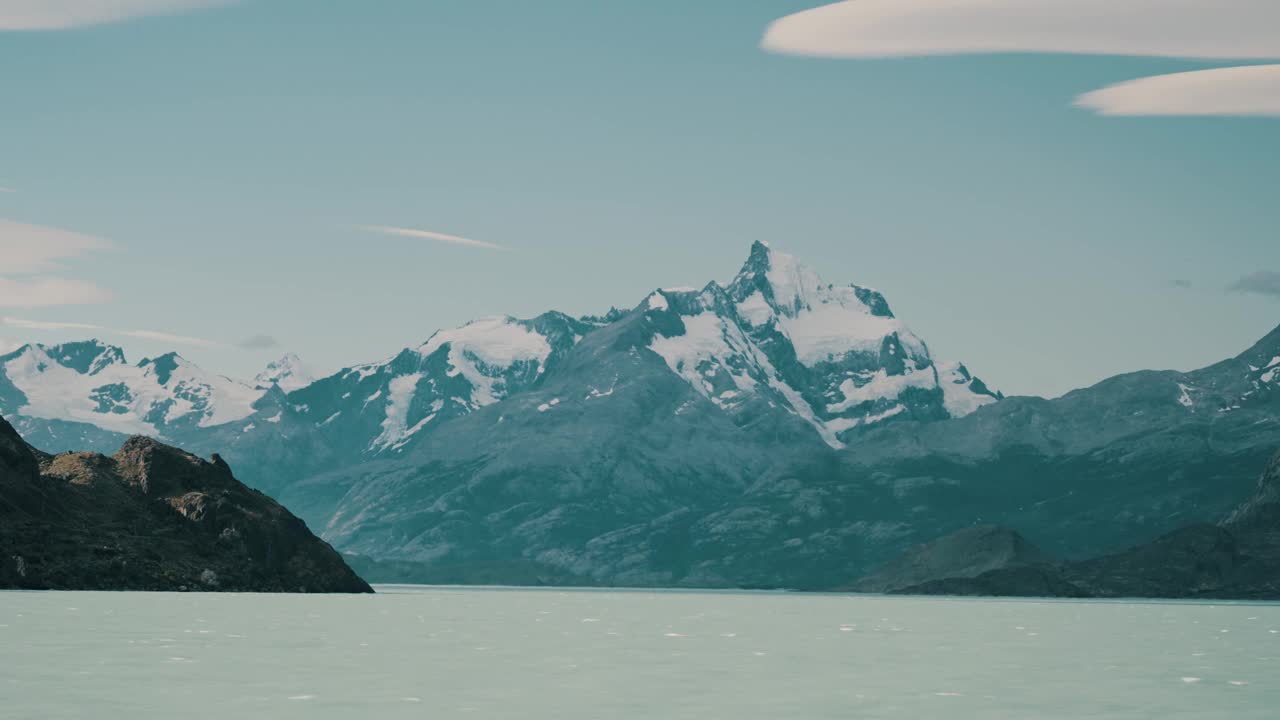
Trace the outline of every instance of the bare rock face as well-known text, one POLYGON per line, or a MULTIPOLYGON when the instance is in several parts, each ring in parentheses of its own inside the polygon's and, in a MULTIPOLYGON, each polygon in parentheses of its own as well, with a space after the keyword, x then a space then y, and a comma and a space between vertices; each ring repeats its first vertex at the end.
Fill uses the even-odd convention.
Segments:
POLYGON ((204 590, 264 592, 371 592, 371 588, 347 566, 339 554, 309 531, 304 523, 272 499, 237 482, 228 466, 215 456, 212 462, 146 438, 132 438, 112 457, 86 452, 49 456, 30 448, 6 421, 0 418, 0 588, 103 590, 204 590))

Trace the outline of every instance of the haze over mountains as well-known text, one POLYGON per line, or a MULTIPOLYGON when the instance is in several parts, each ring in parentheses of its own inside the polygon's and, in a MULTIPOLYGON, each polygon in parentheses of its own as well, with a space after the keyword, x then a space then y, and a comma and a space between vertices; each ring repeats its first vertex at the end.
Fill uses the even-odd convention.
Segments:
POLYGON ((628 310, 578 319, 553 311, 529 320, 489 318, 434 335, 388 359, 315 379, 297 358, 287 358, 246 384, 202 371, 174 354, 130 364, 119 349, 94 342, 21 348, 0 358, 0 409, 35 446, 113 451, 128 433, 150 434, 198 453, 221 452, 245 481, 276 496, 340 550, 419 567, 425 579, 664 585, 831 587, 844 585, 905 547, 980 522, 1016 526, 1039 545, 1061 556, 1102 552, 1223 511, 1241 498, 1280 434, 1280 328, 1242 355, 1196 372, 1150 371, 1121 376, 1056 399, 1002 398, 960 363, 937 360, 873 289, 828 284, 794 258, 757 242, 738 274, 729 282, 657 290, 628 310))

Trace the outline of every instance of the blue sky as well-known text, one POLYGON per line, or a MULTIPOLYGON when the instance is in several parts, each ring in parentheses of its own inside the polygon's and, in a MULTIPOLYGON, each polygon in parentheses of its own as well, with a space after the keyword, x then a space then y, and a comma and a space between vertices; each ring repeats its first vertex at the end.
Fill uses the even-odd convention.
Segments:
POLYGON ((0 188, 0 214, 12 236, 0 239, 0 282, 20 225, 57 228, 111 241, 111 248, 82 248, 9 280, 55 275, 102 291, 87 304, 0 307, 0 317, 163 332, 216 342, 195 344, 85 330, 0 326, 0 338, 46 342, 95 335, 123 344, 135 358, 174 349, 212 370, 249 377, 286 349, 330 369, 386 356, 443 328, 488 314, 593 313, 637 303, 656 286, 696 285, 733 276, 755 238, 800 256, 828 280, 875 286, 939 357, 961 360, 1006 393, 1056 394, 1130 369, 1197 367, 1236 353, 1280 323, 1280 296, 1228 291, 1243 275, 1279 269, 1280 119, 1269 117, 1107 117, 1071 105, 1077 95, 1131 79, 1239 63, 1134 57, 1019 54, 825 60, 767 53, 759 45, 770 22, 818 3, 781 1, 461 0, 247 0, 230 6, 65 30, 0 32, 0 188), (367 226, 396 226, 465 237, 510 248, 503 250, 376 233, 367 226), (241 341, 259 334, 279 339, 279 347, 240 348, 241 341))

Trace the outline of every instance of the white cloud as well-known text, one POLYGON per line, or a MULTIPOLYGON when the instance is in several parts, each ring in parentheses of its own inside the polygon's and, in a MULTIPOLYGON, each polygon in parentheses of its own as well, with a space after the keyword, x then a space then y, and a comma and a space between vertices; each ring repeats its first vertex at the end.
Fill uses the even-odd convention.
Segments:
POLYGON ((1266 0, 848 0, 787 16, 769 26, 761 45, 771 52, 822 57, 892 57, 973 53, 1035 52, 1235 59, 1280 59, 1280 1, 1266 0))
POLYGON ((27 330, 58 331, 70 330, 98 332, 167 343, 209 348, 225 348, 225 344, 206 339, 151 330, 127 330, 87 323, 32 320, 10 317, 0 317, 0 325, 27 330))
POLYGON ((88 282, 49 276, 17 279, 0 276, 0 307, 19 308, 32 308, 71 305, 82 305, 103 302, 111 299, 110 292, 88 282))
POLYGON ((2 186, 0 186, 0 193, 13 193, 16 191, 13 189, 8 187, 2 186))
POLYGON ((113 249, 113 244, 103 239, 56 228, 26 224, 0 219, 0 274, 10 275, 46 272, 60 268, 59 261, 81 257, 93 251, 113 249))
POLYGON ((1275 64, 1211 69, 1147 77, 1114 85, 1082 95, 1076 99, 1076 106, 1092 109, 1104 115, 1146 116, 1157 115, 1204 116, 1280 116, 1280 66, 1275 64))
POLYGON ((143 16, 171 14, 185 11, 232 4, 240 0, 0 0, 0 30, 56 30, 115 22, 143 16))
POLYGON ((510 250, 508 247, 489 242, 424 230, 420 230, 386 226, 360 226, 360 229, 387 235, 433 240, 447 243, 494 250, 510 250))
POLYGON ((28 308, 99 303, 110 299, 111 293, 89 282, 64 278, 48 274, 63 267, 64 261, 73 260, 94 251, 110 249, 114 247, 109 241, 61 229, 26 224, 0 219, 0 307, 28 308))
POLYGON ((0 337, 0 355, 5 355, 14 351, 21 347, 24 343, 15 339, 0 337))

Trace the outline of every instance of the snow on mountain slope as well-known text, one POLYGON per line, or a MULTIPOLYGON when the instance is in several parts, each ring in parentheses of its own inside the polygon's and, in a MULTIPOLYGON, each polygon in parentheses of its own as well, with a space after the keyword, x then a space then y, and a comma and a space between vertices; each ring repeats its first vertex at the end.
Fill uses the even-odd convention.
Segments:
POLYGON ((531 372, 535 378, 545 370, 545 362, 553 350, 547 338, 535 330, 533 326, 507 317, 495 317, 474 321, 458 329, 438 332, 416 351, 425 358, 446 349, 451 376, 461 375, 470 383, 472 390, 469 400, 472 408, 493 404, 508 393, 504 377, 513 371, 531 372))
POLYGON ((741 271, 729 284, 712 283, 700 291, 660 290, 651 295, 639 308, 658 319, 659 328, 648 348, 664 358, 670 369, 726 411, 745 413, 743 423, 758 412, 749 402, 762 399, 770 408, 780 406, 809 422, 830 446, 842 447, 849 431, 895 419, 936 420, 965 415, 999 398, 958 363, 935 364, 925 344, 894 317, 882 295, 873 290, 853 285, 840 287, 824 283, 819 276, 792 256, 773 250, 764 243, 756 243, 741 271))
POLYGON ((0 399, 5 412, 30 418, 87 423, 112 432, 164 436, 175 428, 208 427, 249 417, 263 392, 245 384, 205 372, 174 353, 128 365, 121 349, 95 341, 52 346, 28 345, 0 358, 5 391, 0 399))
MULTIPOLYGON (((403 350, 389 360, 351 367, 290 393, 279 409, 283 420, 267 427, 256 418, 234 443, 252 443, 258 435, 296 434, 303 428, 352 461, 401 449, 422 432, 439 423, 498 402, 537 383, 546 371, 595 325, 552 312, 530 320, 499 317, 480 319, 455 329, 437 332, 421 345, 403 350)), ((277 412, 263 407, 259 414, 277 412)))
POLYGON ((324 375, 305 363, 295 354, 290 353, 271 363, 260 373, 254 378, 254 385, 264 390, 274 385, 278 386, 286 393, 306 387, 324 375))
MULTIPOLYGON (((793 257, 756 242, 740 272, 728 283, 710 283, 702 289, 670 288, 654 292, 630 313, 614 310, 602 317, 576 319, 553 311, 529 320, 493 316, 440 332, 384 361, 352 367, 322 378, 292 354, 272 363, 249 385, 206 373, 174 354, 129 366, 119 349, 92 342, 45 348, 31 345, 1 358, 0 410, 28 418, 85 423, 113 432, 162 435, 189 447, 229 453, 241 462, 256 462, 280 478, 308 470, 298 467, 301 457, 313 457, 315 469, 359 462, 402 450, 443 423, 537 387, 571 353, 585 335, 610 327, 622 330, 615 345, 602 345, 572 364, 558 382, 584 385, 572 392, 604 402, 608 396, 580 376, 589 362, 611 366, 613 353, 651 350, 675 373, 740 427, 774 427, 781 412, 786 427, 810 426, 830 447, 842 447, 860 430, 894 420, 933 421, 964 415, 999 398, 959 364, 935 363, 926 345, 893 315, 881 293, 863 287, 830 285, 793 257)), ((626 381, 621 363, 612 382, 626 381)))

